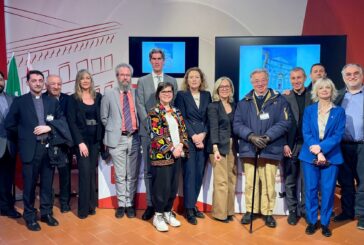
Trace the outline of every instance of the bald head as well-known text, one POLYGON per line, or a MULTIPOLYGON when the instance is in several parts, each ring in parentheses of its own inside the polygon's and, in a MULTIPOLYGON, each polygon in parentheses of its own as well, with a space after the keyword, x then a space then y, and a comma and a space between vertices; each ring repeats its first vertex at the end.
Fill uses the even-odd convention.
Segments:
POLYGON ((60 77, 61 76, 55 75, 49 75, 47 78, 46 86, 48 94, 48 95, 53 96, 58 98, 60 96, 62 88, 62 81, 60 77))

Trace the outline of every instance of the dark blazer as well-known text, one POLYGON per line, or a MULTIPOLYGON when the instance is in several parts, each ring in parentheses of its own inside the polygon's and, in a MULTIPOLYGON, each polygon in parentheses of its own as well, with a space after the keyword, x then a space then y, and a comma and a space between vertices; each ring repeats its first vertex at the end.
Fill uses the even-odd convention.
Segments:
MULTIPOLYGON (((61 93, 59 98, 59 102, 64 115, 65 115, 66 118, 67 116, 68 103, 70 96, 68 94, 62 93, 61 93)), ((48 92, 46 92, 43 94, 48 96, 48 92)))
MULTIPOLYGON (((216 144, 218 145, 219 152, 224 155, 226 155, 229 153, 230 139, 232 131, 231 127, 232 123, 229 118, 227 114, 221 101, 216 101, 209 104, 208 109, 208 123, 210 131, 210 135, 208 139, 207 146, 207 152, 212 153, 213 151, 213 145, 216 144)), ((235 110, 236 104, 232 102, 231 106, 233 115, 235 114, 235 110)), ((238 144, 234 144, 235 147, 238 144)))
POLYGON ((312 163, 316 156, 310 152, 309 147, 312 145, 318 144, 326 159, 330 161, 333 164, 342 164, 344 160, 343 159, 340 144, 345 129, 346 117, 344 109, 338 106, 331 109, 327 124, 325 129, 324 138, 321 142, 319 138, 318 119, 318 102, 305 109, 304 114, 302 132, 303 130, 304 143, 301 150, 299 157, 300 160, 310 163, 312 163))
MULTIPOLYGON (((10 139, 7 135, 5 127, 5 119, 7 112, 4 116, 0 110, 0 158, 2 158, 7 148, 8 150, 12 156, 15 156, 16 152, 16 148, 14 143, 13 141, 17 139, 10 139)), ((10 108, 14 98, 14 96, 9 95, 4 92, 3 92, 9 108, 10 108)))
MULTIPOLYGON (((81 107, 82 101, 77 99, 73 93, 69 99, 67 109, 67 117, 74 144, 76 147, 81 143, 85 143, 84 138, 88 137, 87 136, 87 132, 86 117, 85 111, 81 107)), ((96 93, 96 97, 95 101, 96 105, 97 119, 96 117, 97 125, 96 140, 101 142, 103 137, 104 131, 100 115, 100 111, 102 95, 100 93, 96 93)))
MULTIPOLYGON (((16 135, 18 140, 18 145, 22 162, 31 162, 33 159, 35 150, 36 142, 36 136, 33 132, 35 127, 39 125, 37 116, 31 93, 24 94, 26 95, 15 98, 10 108, 5 121, 5 127, 9 134, 16 135)), ((64 116, 58 101, 54 98, 48 96, 42 95, 43 104, 44 108, 44 119, 47 125, 49 120, 66 120, 64 116)))
POLYGON ((200 91, 200 104, 199 108, 198 108, 190 91, 178 91, 174 104, 181 112, 186 124, 188 136, 191 137, 195 134, 198 134, 203 132, 208 133, 207 116, 207 108, 211 101, 211 94, 207 91, 200 91))
MULTIPOLYGON (((282 96, 286 99, 290 106, 291 112, 293 116, 291 119, 292 123, 291 126, 288 131, 287 136, 287 144, 293 151, 294 146, 296 143, 296 138, 298 123, 300 119, 299 116, 299 109, 295 94, 293 90, 291 90, 289 95, 282 94, 284 95, 282 96)), ((311 95, 310 91, 306 88, 305 97, 305 108, 310 105, 312 104, 311 95)))

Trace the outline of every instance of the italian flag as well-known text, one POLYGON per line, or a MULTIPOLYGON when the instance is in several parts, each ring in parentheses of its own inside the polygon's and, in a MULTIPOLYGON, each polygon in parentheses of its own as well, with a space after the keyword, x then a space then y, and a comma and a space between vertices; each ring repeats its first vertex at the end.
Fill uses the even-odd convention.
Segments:
POLYGON ((8 74, 8 79, 6 85, 6 93, 10 95, 16 96, 20 96, 21 95, 20 82, 18 74, 17 66, 15 58, 15 55, 13 54, 10 62, 8 74))

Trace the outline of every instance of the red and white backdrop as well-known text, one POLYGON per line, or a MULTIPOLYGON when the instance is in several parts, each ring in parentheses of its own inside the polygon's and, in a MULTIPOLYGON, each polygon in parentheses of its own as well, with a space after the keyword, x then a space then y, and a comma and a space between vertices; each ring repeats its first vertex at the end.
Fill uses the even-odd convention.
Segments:
MULTIPOLYGON (((214 41, 216 36, 318 35, 333 34, 348 34, 348 44, 347 61, 364 64, 363 23, 361 18, 364 2, 353 0, 342 1, 338 0, 305 0, 299 1, 283 0, 279 1, 251 0, 227 0, 223 1, 205 0, 141 0, 137 1, 127 0, 109 0, 101 2, 97 0, 72 0, 54 1, 40 0, 28 1, 0 0, 0 25, 3 35, 0 35, 0 70, 6 72, 10 57, 14 53, 17 61, 22 93, 28 92, 25 83, 26 63, 29 54, 33 68, 42 71, 46 74, 59 74, 63 80, 63 92, 72 93, 76 74, 79 69, 86 68, 93 74, 97 90, 101 92, 114 85, 115 79, 113 69, 119 62, 128 62, 128 36, 200 36, 199 65, 206 74, 209 82, 209 90, 213 88, 214 70, 214 41)), ((111 207, 116 204, 111 164, 99 163, 99 187, 100 207, 111 207)), ((200 205, 209 211, 212 201, 212 174, 210 165, 207 166, 203 188, 199 197, 200 205)), ((239 169, 235 211, 244 212, 243 175, 239 169)), ((285 192, 281 184, 282 179, 278 173, 276 181, 277 201, 276 214, 285 214, 284 200, 279 194, 285 192)), ((140 170, 137 201, 138 207, 143 208, 145 205, 143 176, 140 170)), ((137 77, 132 82, 136 83, 137 77)))

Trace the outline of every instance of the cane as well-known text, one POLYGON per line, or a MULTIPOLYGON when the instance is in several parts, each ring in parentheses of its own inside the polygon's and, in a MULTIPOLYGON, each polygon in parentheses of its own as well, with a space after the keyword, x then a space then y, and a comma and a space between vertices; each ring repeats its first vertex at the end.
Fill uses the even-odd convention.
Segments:
POLYGON ((250 228, 249 232, 252 233, 253 225, 253 214, 254 208, 255 194, 256 176, 257 169, 259 154, 260 156, 260 149, 258 148, 256 148, 255 156, 254 161, 254 170, 253 185, 252 200, 252 204, 250 216, 250 220, 251 220, 250 224, 250 228))

